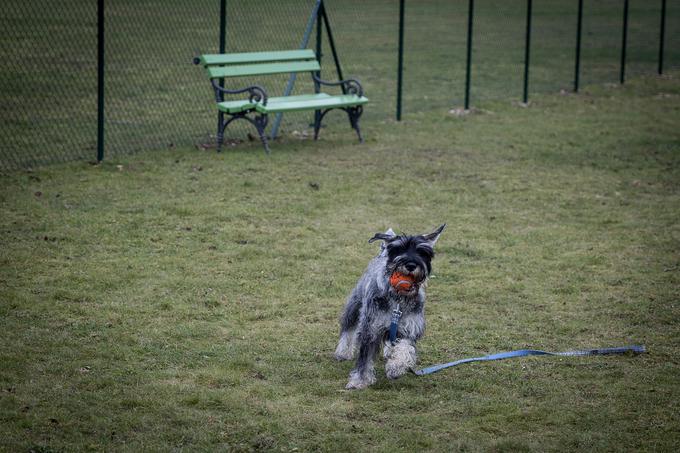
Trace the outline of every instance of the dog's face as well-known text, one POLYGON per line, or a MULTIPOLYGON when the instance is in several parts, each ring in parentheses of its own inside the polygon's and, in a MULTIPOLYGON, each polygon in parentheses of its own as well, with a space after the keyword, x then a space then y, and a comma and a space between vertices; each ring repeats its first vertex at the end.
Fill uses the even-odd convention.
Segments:
POLYGON ((383 233, 376 234, 369 242, 382 239, 385 243, 385 251, 387 258, 385 273, 388 277, 396 272, 411 277, 414 283, 408 291, 397 291, 404 294, 417 293, 419 287, 427 278, 430 274, 432 269, 432 260, 434 256, 434 246, 445 227, 445 223, 432 233, 425 235, 412 236, 383 233))
POLYGON ((412 276, 416 283, 420 283, 425 280, 431 271, 431 262, 434 256, 434 251, 432 245, 421 236, 409 236, 401 235, 394 238, 386 243, 387 263, 386 268, 386 272, 389 276, 396 271, 402 274, 412 276))

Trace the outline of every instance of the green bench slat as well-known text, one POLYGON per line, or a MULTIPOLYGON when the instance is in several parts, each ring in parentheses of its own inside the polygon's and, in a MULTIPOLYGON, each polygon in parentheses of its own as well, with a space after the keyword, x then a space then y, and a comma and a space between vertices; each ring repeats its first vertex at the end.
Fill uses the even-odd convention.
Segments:
POLYGON ((355 95, 346 95, 334 96, 324 93, 318 93, 318 94, 281 97, 275 97, 269 98, 266 106, 261 104, 252 103, 248 100, 228 101, 217 103, 219 109, 227 113, 235 113, 254 108, 261 113, 272 113, 307 110, 318 108, 343 107, 366 104, 369 100, 365 97, 359 97, 355 95))
POLYGON ((268 101, 267 105, 258 104, 255 107, 258 112, 263 113, 273 113, 299 111, 317 109, 336 108, 353 106, 365 104, 369 100, 365 97, 360 97, 356 95, 341 95, 337 96, 330 96, 318 99, 286 101, 282 102, 274 102, 273 98, 268 101))
POLYGON ((299 95, 276 97, 272 97, 268 99, 268 103, 272 102, 275 103, 288 102, 309 101, 330 98, 331 95, 324 93, 318 93, 314 94, 299 95))
MULTIPOLYGON (((331 96, 325 93, 318 93, 318 94, 277 97, 268 98, 268 103, 273 103, 277 104, 285 102, 300 102, 317 100, 329 98, 331 96)), ((236 101, 226 101, 218 103, 218 109, 227 113, 238 113, 255 107, 255 103, 252 103, 248 100, 240 100, 236 101)))
POLYGON ((312 61, 254 64, 226 66, 213 66, 207 68, 210 79, 229 77, 276 74, 318 71, 321 68, 317 60, 312 61))
POLYGON ((316 60, 315 52, 310 49, 303 49, 301 50, 261 52, 238 53, 226 54, 205 54, 200 57, 201 64, 205 66, 220 65, 242 64, 247 63, 260 63, 277 62, 301 60, 316 60))

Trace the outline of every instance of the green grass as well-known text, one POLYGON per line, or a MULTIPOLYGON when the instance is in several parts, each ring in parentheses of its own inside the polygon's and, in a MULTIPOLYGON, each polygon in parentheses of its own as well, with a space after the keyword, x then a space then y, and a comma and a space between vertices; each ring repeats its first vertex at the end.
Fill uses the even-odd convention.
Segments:
POLYGON ((679 330, 680 304, 680 75, 633 79, 625 86, 588 87, 579 95, 534 97, 529 109, 507 102, 486 103, 480 112, 459 119, 437 110, 409 115, 404 122, 365 122, 366 145, 358 146, 344 119, 331 115, 319 141, 288 138, 274 143, 269 158, 254 141, 219 154, 187 148, 146 152, 110 160, 99 166, 75 163, 1 175, 0 188, 0 451, 150 450, 389 451, 676 450, 680 443, 679 330), (379 362, 377 384, 364 392, 343 390, 351 364, 333 361, 338 317, 347 294, 376 249, 366 239, 390 226, 407 232, 427 232, 443 221, 449 224, 439 243, 426 309, 429 328, 419 347, 421 365, 525 347, 553 350, 645 343, 650 353, 638 357, 534 358, 462 366, 427 377, 386 381, 379 362))

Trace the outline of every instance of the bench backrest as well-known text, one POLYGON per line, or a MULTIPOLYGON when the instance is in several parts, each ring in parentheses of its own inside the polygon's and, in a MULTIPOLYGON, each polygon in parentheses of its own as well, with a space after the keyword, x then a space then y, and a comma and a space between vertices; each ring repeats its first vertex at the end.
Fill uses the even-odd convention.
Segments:
POLYGON ((314 52, 308 48, 303 50, 259 52, 223 54, 205 54, 199 58, 198 63, 206 67, 210 79, 247 76, 320 71, 320 66, 314 52))

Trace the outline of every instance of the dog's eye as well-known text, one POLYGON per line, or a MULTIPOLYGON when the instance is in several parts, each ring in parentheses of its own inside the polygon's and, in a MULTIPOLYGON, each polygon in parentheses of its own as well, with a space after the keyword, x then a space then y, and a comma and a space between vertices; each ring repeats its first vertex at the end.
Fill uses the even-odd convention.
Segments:
POLYGON ((429 245, 423 244, 419 244, 416 248, 417 253, 421 254, 420 255, 428 258, 432 258, 434 255, 434 251, 429 245))
POLYGON ((392 247, 388 246, 387 249, 388 255, 390 259, 394 259, 395 258, 401 254, 399 249, 395 247, 392 247))

